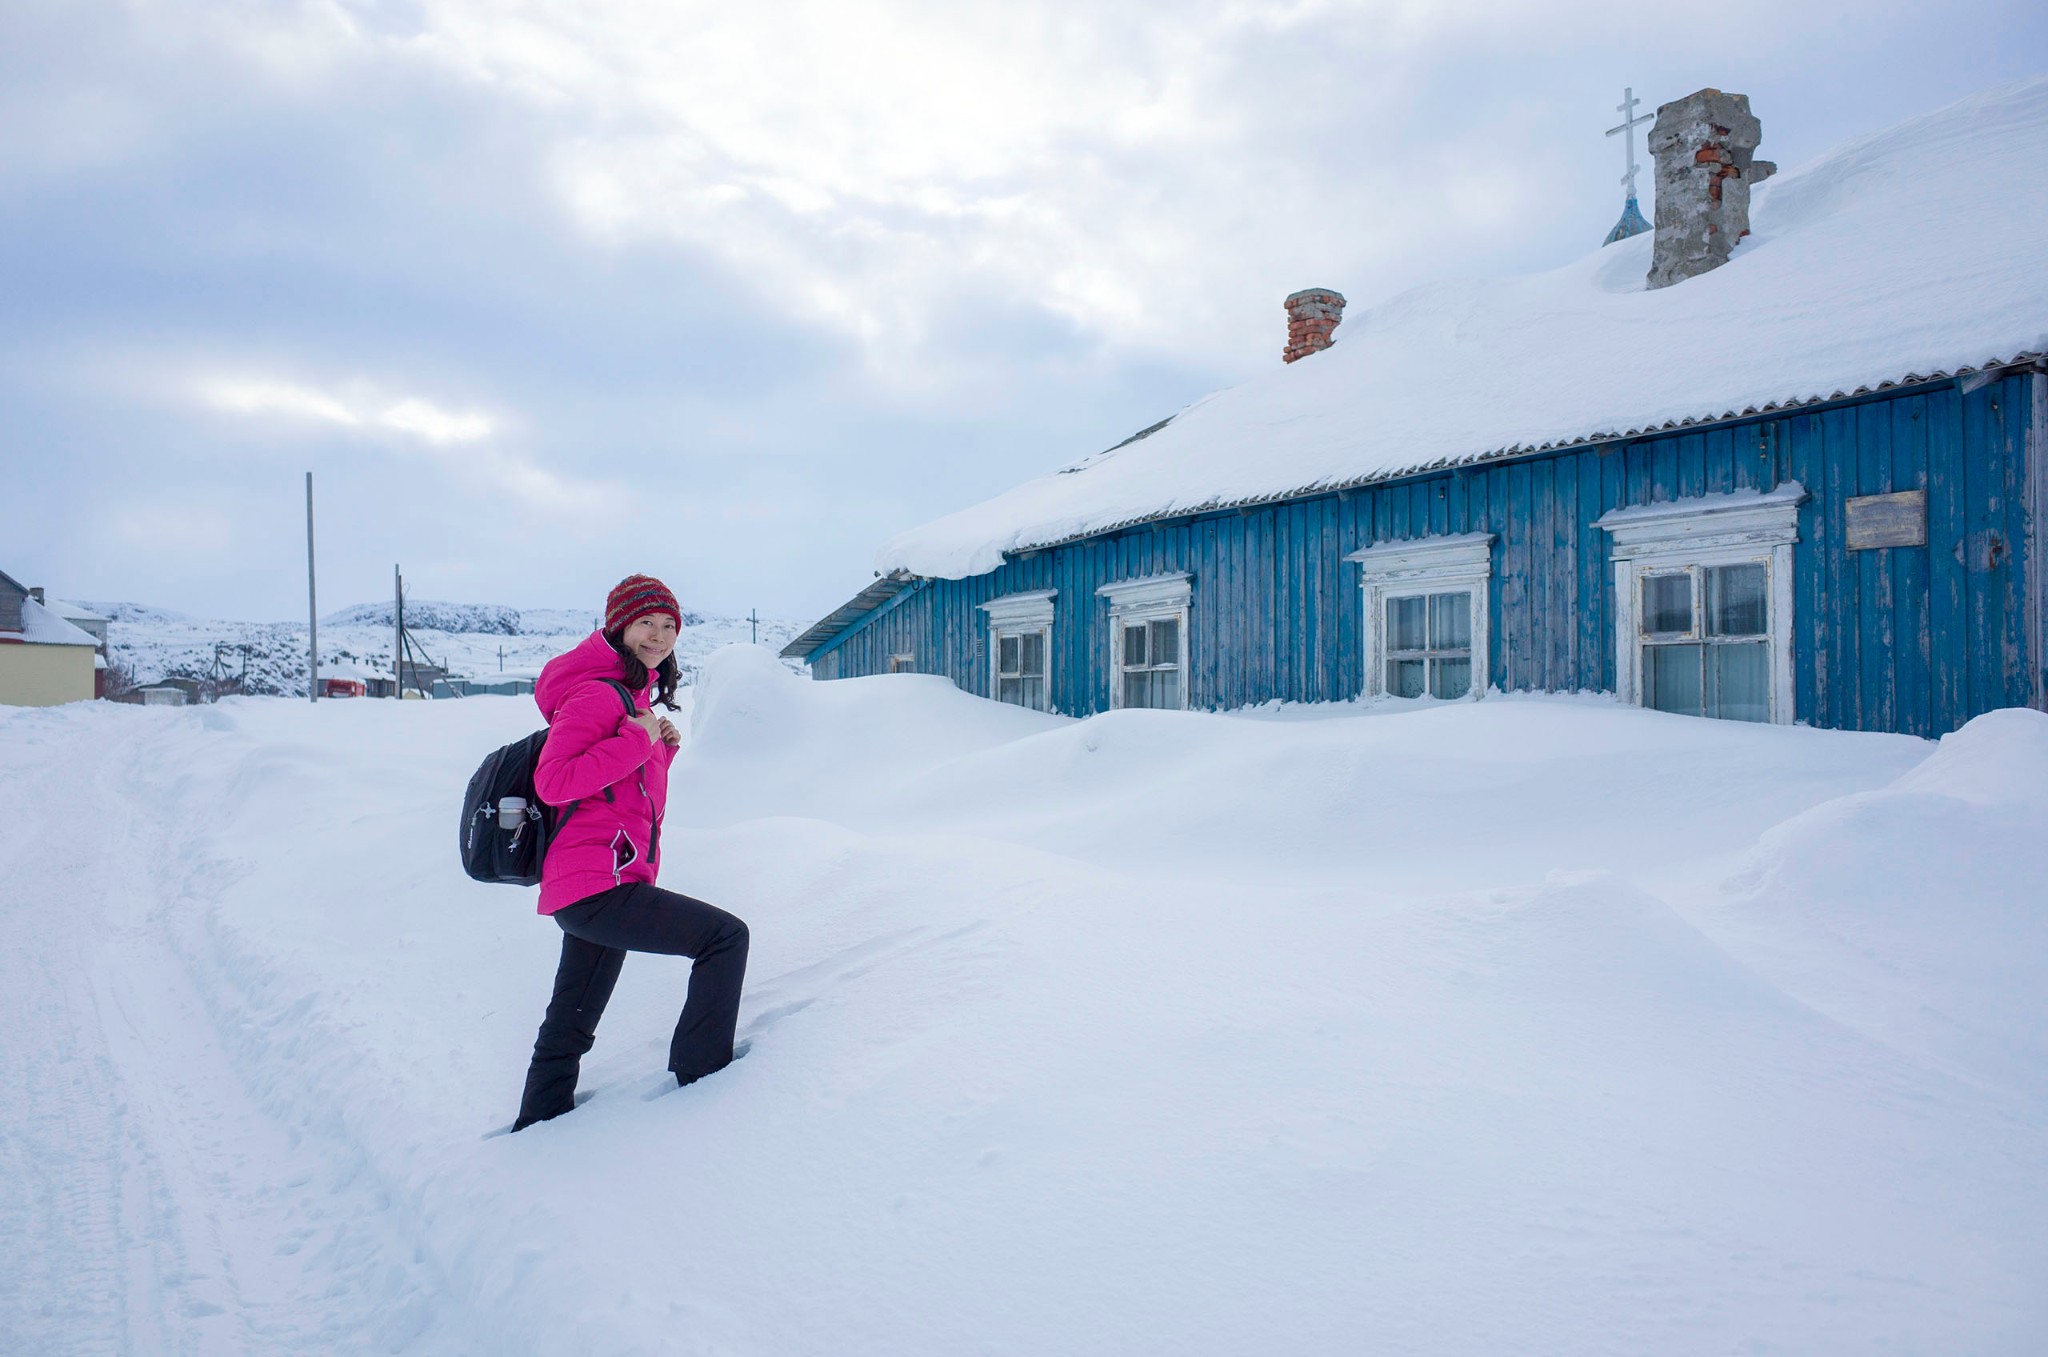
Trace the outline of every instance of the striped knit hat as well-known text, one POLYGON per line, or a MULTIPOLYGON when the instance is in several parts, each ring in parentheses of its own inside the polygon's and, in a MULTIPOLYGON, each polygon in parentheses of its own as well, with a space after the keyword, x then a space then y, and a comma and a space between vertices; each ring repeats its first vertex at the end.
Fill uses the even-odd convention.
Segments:
POLYGON ((604 632, 616 635, 641 617, 656 613, 666 613, 680 624, 681 610, 673 593, 662 582, 650 576, 637 574, 628 577, 615 586, 608 595, 604 623, 604 632))

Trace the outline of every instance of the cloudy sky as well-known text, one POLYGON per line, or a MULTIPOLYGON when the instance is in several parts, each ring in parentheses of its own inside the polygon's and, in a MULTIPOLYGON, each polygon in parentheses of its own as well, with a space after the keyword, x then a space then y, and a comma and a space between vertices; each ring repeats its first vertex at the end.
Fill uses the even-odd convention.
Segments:
POLYGON ((143 601, 208 616, 282 619, 304 615, 303 474, 317 478, 322 610, 387 595, 394 561, 421 598, 591 608, 622 573, 653 570, 698 608, 808 619, 859 588, 884 537, 1112 443, 1207 392, 1278 365, 1285 293, 1310 285, 1338 287, 1357 310, 1426 280, 1543 270, 1595 246, 1619 212, 1620 141, 1602 137, 1625 84, 1654 105, 1708 84, 1748 93, 1766 129, 1761 153, 1789 168, 1847 138, 2048 66, 2048 8, 2032 0, 1970 5, 1731 0, 1712 7, 1469 0, 1083 2, 524 0, 7 0, 0 8, 0 570, 62 596, 143 601))

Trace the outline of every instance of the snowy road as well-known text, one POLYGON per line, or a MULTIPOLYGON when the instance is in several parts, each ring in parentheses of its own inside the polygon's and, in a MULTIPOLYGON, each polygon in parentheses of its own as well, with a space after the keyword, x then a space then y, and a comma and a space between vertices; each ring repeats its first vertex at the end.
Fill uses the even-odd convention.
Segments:
POLYGON ((805 684, 756 651, 735 651, 707 669, 673 776, 663 881, 739 911, 755 933, 738 1065, 666 1097, 660 1063, 686 968, 669 958, 631 958, 584 1074, 593 1101, 562 1120, 504 1137, 558 942, 525 893, 461 880, 450 844, 455 794, 482 751, 533 727, 529 703, 227 703, 207 709, 0 710, 0 1061, 18 1077, 0 1086, 0 1353, 693 1353, 740 1357, 1365 1351, 1420 1354, 2039 1353, 2047 1340, 2048 926, 2037 897, 2048 872, 2048 717, 2003 712, 1942 743, 1684 720, 1578 698, 1218 715, 1130 712, 1078 723, 994 706, 926 677, 805 684))
POLYGON ((78 768, 79 744, 8 732, 8 781, 38 794, 9 798, 8 861, 29 862, 58 892, 0 891, 0 920, 10 944, 0 951, 0 986, 10 998, 9 1050, 22 1056, 20 1100, 10 1099, 0 1147, 0 1349, 12 1354, 336 1352, 369 1337, 380 1350, 404 1349, 444 1308, 437 1279, 390 1224, 387 1203, 365 1180, 340 1173, 318 1145, 279 1126, 237 1076, 186 963, 207 903, 237 868, 212 858, 194 820, 167 800, 198 790, 188 781, 137 780, 137 746, 159 733, 136 725, 86 747, 94 766, 78 768))

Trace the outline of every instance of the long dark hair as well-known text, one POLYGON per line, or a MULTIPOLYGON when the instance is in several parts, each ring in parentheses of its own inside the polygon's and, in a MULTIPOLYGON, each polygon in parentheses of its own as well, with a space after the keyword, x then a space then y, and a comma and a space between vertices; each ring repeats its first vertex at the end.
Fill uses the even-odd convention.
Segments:
MULTIPOLYGON (((650 674, 643 660, 626 648, 621 630, 604 632, 605 639, 624 662, 625 672, 621 680, 636 694, 644 691, 650 674)), ((674 698, 679 679, 679 667, 672 651, 654 671, 658 686, 654 702, 672 711, 679 710, 674 698)))

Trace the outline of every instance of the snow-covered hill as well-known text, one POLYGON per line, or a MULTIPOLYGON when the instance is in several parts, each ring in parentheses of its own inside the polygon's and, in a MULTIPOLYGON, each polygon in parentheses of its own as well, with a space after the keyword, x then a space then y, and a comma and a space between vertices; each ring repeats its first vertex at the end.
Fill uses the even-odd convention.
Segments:
POLYGON ((1222 714, 1122 711, 1078 722, 981 702, 930 676, 801 682, 759 648, 714 655, 689 695, 663 841, 663 883, 736 910, 753 929, 741 1062, 681 1092, 662 1069, 688 963, 630 956, 583 1073, 591 1101, 562 1119, 506 1137, 561 939, 523 891, 466 881, 448 831, 479 754, 533 726, 526 700, 0 709, 0 1068, 0 1345, 11 1351, 729 1354, 1399 1354, 2042 1353, 2048 1342, 2048 912, 2048 715, 1999 711, 1941 741, 1704 721, 1563 697, 1222 714))
MULTIPOLYGON (((304 623, 258 623, 199 619, 168 610, 124 602, 93 602, 82 605, 111 619, 109 647, 113 659, 133 667, 138 683, 149 684, 170 676, 202 677, 216 671, 237 677, 244 672, 242 647, 247 647, 247 693, 303 695, 306 688, 307 637, 304 623)), ((415 643, 430 659, 460 674, 482 679, 501 674, 531 674, 598 624, 596 615, 563 609, 516 609, 502 606, 407 600, 407 625, 415 643)), ((392 606, 386 601, 345 608, 320 619, 322 671, 330 676, 391 672, 392 606)), ((722 646, 750 640, 754 632, 747 619, 707 617, 686 608, 677 653, 687 683, 705 656, 722 646)), ((759 625, 760 641, 778 649, 801 629, 801 624, 764 619, 759 625)))

